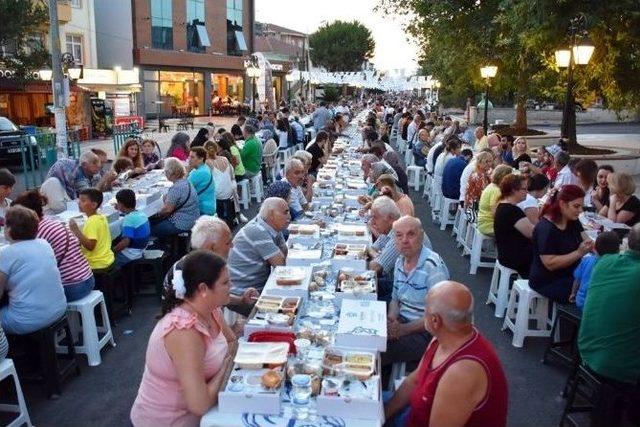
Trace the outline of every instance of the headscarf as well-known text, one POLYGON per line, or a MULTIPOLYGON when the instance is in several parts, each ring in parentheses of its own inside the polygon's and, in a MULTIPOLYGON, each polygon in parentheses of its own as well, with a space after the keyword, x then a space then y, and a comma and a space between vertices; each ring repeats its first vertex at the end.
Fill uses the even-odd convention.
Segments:
POLYGON ((288 182, 282 181, 276 181, 271 184, 267 189, 265 193, 265 198, 273 197, 277 197, 289 202, 289 198, 291 191, 291 186, 288 182))
POLYGON ((380 161, 372 164, 371 166, 371 170, 370 174, 371 178, 371 182, 375 183, 378 178, 384 174, 388 174, 397 177, 397 175, 393 169, 384 161, 380 161))

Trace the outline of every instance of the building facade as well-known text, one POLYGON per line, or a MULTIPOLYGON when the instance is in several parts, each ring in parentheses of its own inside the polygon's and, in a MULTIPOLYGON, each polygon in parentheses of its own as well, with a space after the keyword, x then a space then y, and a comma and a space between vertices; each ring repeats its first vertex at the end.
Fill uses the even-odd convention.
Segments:
POLYGON ((139 70, 143 92, 138 98, 138 113, 147 117, 165 117, 183 114, 208 115, 213 104, 242 104, 245 100, 245 61, 253 50, 253 26, 255 18, 254 0, 132 0, 133 62, 139 70))

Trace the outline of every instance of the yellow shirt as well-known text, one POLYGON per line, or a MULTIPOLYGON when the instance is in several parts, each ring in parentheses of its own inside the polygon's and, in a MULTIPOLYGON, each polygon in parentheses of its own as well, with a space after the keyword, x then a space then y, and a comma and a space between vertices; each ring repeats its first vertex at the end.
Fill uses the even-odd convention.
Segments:
POLYGON ((81 247, 82 252, 90 265, 91 269, 103 269, 108 267, 114 263, 114 255, 111 249, 111 245, 112 241, 109 227, 105 216, 100 214, 94 214, 88 218, 84 225, 82 232, 87 239, 96 240, 96 245, 94 249, 90 251, 83 247, 81 247))
POLYGON ((494 209, 501 195, 501 192, 499 187, 492 183, 491 183, 482 191, 479 203, 478 220, 477 219, 478 226, 478 230, 485 235, 494 235, 494 209))

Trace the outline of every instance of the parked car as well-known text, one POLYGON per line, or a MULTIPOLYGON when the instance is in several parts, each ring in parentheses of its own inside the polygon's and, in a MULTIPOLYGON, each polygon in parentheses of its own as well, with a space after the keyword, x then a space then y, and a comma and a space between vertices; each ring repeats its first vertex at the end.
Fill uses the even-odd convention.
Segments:
MULTIPOLYGON (((25 145, 25 136, 31 147, 31 152, 34 164, 37 168, 39 164, 39 159, 40 153, 37 142, 35 137, 26 133, 5 117, 0 116, 0 167, 22 167, 22 152, 27 152, 29 147, 25 145)), ((27 167, 30 168, 30 162, 27 160, 27 167)))

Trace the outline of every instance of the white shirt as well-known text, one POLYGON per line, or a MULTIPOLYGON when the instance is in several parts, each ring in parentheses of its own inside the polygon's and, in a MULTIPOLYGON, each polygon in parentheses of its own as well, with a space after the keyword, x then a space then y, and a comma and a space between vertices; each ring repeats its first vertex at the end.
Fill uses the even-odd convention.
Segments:
POLYGON ((444 169, 445 166, 447 162, 455 157, 455 155, 454 154, 443 151, 438 157, 435 164, 434 171, 434 176, 442 177, 444 169))
POLYGON ((578 185, 579 182, 577 177, 572 173, 568 165, 562 168, 558 173, 554 184, 554 188, 559 189, 564 185, 578 185))
POLYGON ((407 131, 407 141, 408 143, 415 142, 414 139, 416 139, 417 135, 418 125, 414 122, 416 121, 412 121, 408 126, 407 131))
POLYGON ((517 204, 518 207, 526 213, 526 209, 533 208, 539 209, 540 205, 539 200, 532 196, 531 194, 527 193, 526 199, 523 201, 517 204))
POLYGON ((465 201, 466 192, 468 187, 468 183, 470 176, 476 168, 476 163, 475 159, 471 160, 465 167, 462 173, 460 180, 460 196, 459 201, 465 201))
POLYGON ((283 178, 283 181, 289 183, 291 186, 291 192, 289 200, 289 207, 297 212, 300 212, 304 210, 304 206, 308 204, 308 202, 305 196, 301 187, 295 187, 285 178, 283 178))
POLYGON ((426 163, 427 172, 429 173, 433 173, 433 168, 430 166, 434 164, 433 159, 434 154, 437 148, 438 147, 444 142, 440 141, 432 146, 428 153, 426 163))

